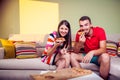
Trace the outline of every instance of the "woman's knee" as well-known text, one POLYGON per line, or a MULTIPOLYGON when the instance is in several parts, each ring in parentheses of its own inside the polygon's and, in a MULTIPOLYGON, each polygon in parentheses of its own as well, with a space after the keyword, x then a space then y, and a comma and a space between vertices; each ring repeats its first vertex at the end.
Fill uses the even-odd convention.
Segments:
POLYGON ((70 59, 74 60, 72 59, 75 59, 76 55, 75 53, 71 53, 70 58, 70 59))
POLYGON ((60 58, 57 62, 57 65, 63 65, 63 67, 66 63, 65 59, 64 58, 60 58))
POLYGON ((64 55, 64 59, 65 58, 69 60, 70 59, 70 55, 71 54, 67 53, 64 55))

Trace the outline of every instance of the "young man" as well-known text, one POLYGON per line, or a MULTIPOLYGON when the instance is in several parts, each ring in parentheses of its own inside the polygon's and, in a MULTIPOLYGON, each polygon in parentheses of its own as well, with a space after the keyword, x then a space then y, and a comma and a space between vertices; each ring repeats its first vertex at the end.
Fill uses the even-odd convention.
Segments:
POLYGON ((109 72, 110 66, 110 57, 106 52, 106 39, 105 30, 104 32, 103 28, 97 27, 93 27, 92 22, 91 24, 91 20, 88 16, 84 16, 79 19, 80 30, 77 32, 75 41, 77 42, 75 42, 74 51, 76 53, 72 53, 71 56, 71 63, 72 67, 81 67, 79 63, 79 62, 88 63, 94 63, 99 66, 100 66, 100 76, 106 80, 107 80, 109 72), (82 46, 84 46, 85 53, 81 53, 83 54, 79 53, 79 52, 82 46))

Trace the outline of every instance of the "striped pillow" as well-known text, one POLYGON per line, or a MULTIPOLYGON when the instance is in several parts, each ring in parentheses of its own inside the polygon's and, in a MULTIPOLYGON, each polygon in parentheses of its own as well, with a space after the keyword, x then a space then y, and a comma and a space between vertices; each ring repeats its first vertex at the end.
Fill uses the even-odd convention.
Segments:
POLYGON ((16 58, 20 58, 18 59, 23 58, 33 58, 37 57, 37 53, 35 43, 31 42, 15 42, 14 45, 15 43, 16 53, 16 58))
POLYGON ((107 40, 107 47, 106 45, 107 53, 110 54, 112 56, 116 56, 117 54, 117 43, 113 41, 107 40))
POLYGON ((120 43, 119 41, 118 48, 118 56, 120 56, 120 43))

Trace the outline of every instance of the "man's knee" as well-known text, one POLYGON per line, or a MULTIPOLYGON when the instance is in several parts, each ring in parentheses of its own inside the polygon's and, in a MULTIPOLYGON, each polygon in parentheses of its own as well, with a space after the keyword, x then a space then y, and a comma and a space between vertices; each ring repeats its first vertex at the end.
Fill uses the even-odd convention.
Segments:
POLYGON ((110 57, 109 54, 105 53, 100 56, 100 60, 103 62, 105 62, 105 63, 110 61, 110 57))

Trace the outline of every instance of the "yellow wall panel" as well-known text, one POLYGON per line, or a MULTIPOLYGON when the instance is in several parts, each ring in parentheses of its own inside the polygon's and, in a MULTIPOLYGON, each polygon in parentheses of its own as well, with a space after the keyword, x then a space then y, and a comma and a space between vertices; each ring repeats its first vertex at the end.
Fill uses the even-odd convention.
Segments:
POLYGON ((19 9, 20 7, 20 34, 47 34, 55 30, 57 30, 58 23, 59 19, 59 7, 58 3, 45 2, 41 1, 33 0, 20 0, 19 5, 20 5, 19 9))

